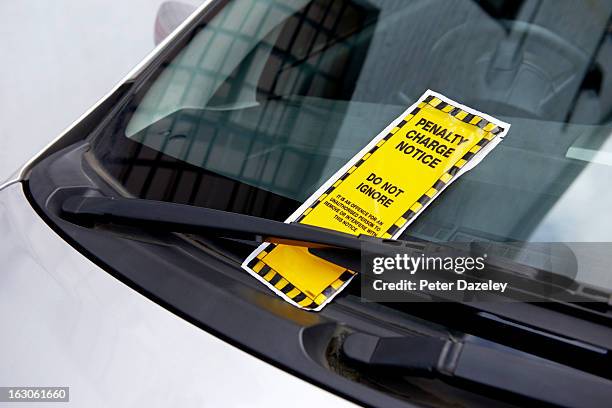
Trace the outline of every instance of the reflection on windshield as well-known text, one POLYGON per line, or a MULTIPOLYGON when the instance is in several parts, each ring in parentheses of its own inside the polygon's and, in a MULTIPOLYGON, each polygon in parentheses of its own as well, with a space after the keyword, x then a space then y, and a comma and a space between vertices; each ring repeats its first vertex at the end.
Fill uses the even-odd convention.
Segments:
POLYGON ((347 113, 348 103, 369 45, 370 35, 359 35, 367 26, 376 23, 377 9, 349 1, 300 1, 284 2, 264 1, 238 1, 209 24, 161 75, 144 98, 127 126, 126 133, 129 137, 155 150, 251 185, 302 201, 323 181, 337 169, 391 118, 401 111, 401 107, 387 109, 388 113, 373 123, 367 116, 376 106, 363 107, 358 113, 347 113), (349 114, 355 121, 346 121, 349 114))
POLYGON ((440 0, 418 1, 378 0, 236 0, 225 7, 194 35, 189 44, 160 70, 122 116, 113 133, 97 144, 103 163, 135 196, 201 205, 282 219, 428 88, 513 124, 507 138, 478 166, 455 183, 407 230, 406 235, 437 241, 612 241, 605 209, 612 201, 600 183, 612 177, 611 167, 583 154, 585 144, 594 152, 601 151, 612 129, 612 37, 609 29, 612 1, 596 0, 585 2, 550 0, 498 1, 440 0))

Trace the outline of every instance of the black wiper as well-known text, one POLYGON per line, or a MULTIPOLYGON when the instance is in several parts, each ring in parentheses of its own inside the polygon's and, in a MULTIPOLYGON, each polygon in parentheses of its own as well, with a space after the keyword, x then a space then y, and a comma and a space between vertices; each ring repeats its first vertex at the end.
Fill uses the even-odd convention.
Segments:
POLYGON ((609 407, 612 391, 612 382, 572 368, 509 350, 488 347, 468 340, 459 341, 427 337, 403 337, 383 338, 363 333, 353 333, 346 338, 342 347, 343 354, 351 361, 370 369, 374 368, 381 369, 384 374, 413 375, 439 378, 447 381, 487 388, 497 391, 494 395, 499 396, 499 391, 546 404, 569 407, 609 407))
MULTIPOLYGON (((507 262, 504 267, 491 274, 489 262, 493 259, 488 259, 485 278, 489 277, 510 283, 505 295, 487 294, 486 301, 455 299, 451 293, 421 291, 417 294, 428 296, 433 301, 450 301, 474 313, 485 316, 497 316, 509 324, 520 326, 525 330, 534 330, 552 338, 556 336, 564 342, 582 347, 594 346, 603 350, 612 350, 612 316, 605 311, 601 312, 583 305, 602 306, 606 311, 609 307, 608 302, 597 302, 560 287, 556 288, 564 291, 549 296, 541 294, 541 290, 530 291, 529 287, 520 282, 529 280, 515 274, 514 268, 520 268, 520 264, 515 265, 511 262, 507 262), (514 296, 520 299, 529 299, 529 301, 512 301, 514 296)), ((348 269, 361 270, 361 254, 355 249, 333 248, 311 248, 310 253, 348 269)), ((420 252, 417 248, 419 243, 409 243, 418 257, 419 252, 429 254, 435 251, 449 251, 448 247, 426 242, 420 252)), ((406 242, 398 241, 391 247, 394 252, 401 253, 406 242)), ((388 255, 391 251, 388 244, 373 251, 388 255)), ((454 251, 454 255, 469 254, 469 250, 449 247, 454 251)), ((612 371, 608 368, 604 368, 605 375, 612 378, 612 371)), ((479 279, 479 276, 470 276, 466 273, 463 278, 479 279)), ((362 279, 372 279, 372 274, 365 270, 367 276, 362 279)), ((363 246, 366 250, 371 251, 371 247, 363 246)), ((542 283, 545 292, 546 283, 542 283)), ((382 274, 374 279, 381 279, 382 274)), ((438 275, 440 278, 444 279, 444 275, 438 275)))
POLYGON ((398 249, 418 253, 438 251, 445 246, 424 241, 420 242, 401 242, 364 235, 356 236, 324 228, 295 223, 287 223, 241 214, 183 204, 145 199, 74 195, 64 200, 61 207, 62 217, 72 222, 86 226, 97 224, 114 224, 132 226, 149 230, 199 234, 214 234, 219 237, 249 240, 257 242, 269 242, 308 247, 310 252, 325 259, 327 253, 318 254, 318 250, 338 250, 343 263, 350 265, 350 269, 363 273, 359 259, 364 248, 373 253, 383 253, 398 249))
MULTIPOLYGON (((369 250, 387 253, 391 250, 407 246, 418 251, 437 250, 441 245, 426 242, 410 243, 392 241, 369 237, 358 237, 329 230, 300 224, 291 224, 217 210, 172 203, 140 199, 100 197, 70 196, 62 204, 62 216, 79 224, 89 226, 106 223, 132 226, 157 231, 211 234, 221 237, 280 242, 309 247, 315 253, 323 248, 342 249, 338 255, 348 255, 354 267, 359 268, 354 258, 358 258, 365 243, 369 250)), ((367 348, 375 342, 370 338, 350 337, 343 348, 347 356, 364 364, 408 371, 417 370, 434 372, 439 375, 506 390, 516 394, 549 402, 563 402, 575 406, 579 401, 572 396, 556 397, 553 389, 569 381, 580 384, 580 390, 587 390, 590 401, 597 402, 602 393, 610 393, 609 382, 577 370, 528 360, 494 350, 483 349, 471 344, 442 343, 428 344, 416 348, 407 340, 375 339, 376 348, 367 348), (534 372, 545 377, 554 387, 535 395, 534 372), (454 366, 442 365, 440 357, 443 349, 458 351, 454 366), (503 370, 517 371, 515 378, 525 378, 525 381, 509 384, 503 383, 503 370), (419 350, 416 354, 409 350, 419 350)), ((543 309, 531 304, 495 302, 480 303, 460 302, 477 313, 490 313, 517 324, 535 327, 565 338, 577 340, 607 350, 612 349, 612 338, 609 327, 562 313, 543 309)), ((605 353, 597 358, 606 360, 605 353)))
POLYGON ((333 247, 359 251, 362 242, 354 236, 336 231, 295 223, 289 224, 257 217, 200 207, 153 200, 125 198, 72 196, 66 199, 62 204, 62 217, 82 225, 105 224, 116 224, 132 226, 151 230, 198 234, 214 234, 219 237, 249 240, 259 242, 270 242, 309 247, 333 247))
MULTIPOLYGON (((214 234, 219 237, 245 239, 260 242, 272 242, 309 247, 316 256, 320 248, 332 248, 335 255, 344 254, 344 260, 336 262, 341 265, 350 265, 360 272, 359 258, 364 246, 371 253, 387 254, 391 251, 402 248, 426 253, 439 250, 445 246, 427 242, 417 243, 401 242, 365 236, 358 237, 331 230, 300 224, 289 224, 261 218, 195 206, 143 199, 77 196, 68 197, 62 204, 62 217, 82 225, 101 223, 128 225, 150 230, 199 234, 214 234)), ((458 302, 479 313, 490 313, 508 320, 552 333, 565 338, 579 341, 608 350, 612 350, 612 339, 609 326, 609 317, 601 314, 581 313, 576 307, 566 308, 562 311, 548 310, 526 303, 493 302, 458 302)), ((374 276, 370 271, 364 269, 363 274, 374 276)))

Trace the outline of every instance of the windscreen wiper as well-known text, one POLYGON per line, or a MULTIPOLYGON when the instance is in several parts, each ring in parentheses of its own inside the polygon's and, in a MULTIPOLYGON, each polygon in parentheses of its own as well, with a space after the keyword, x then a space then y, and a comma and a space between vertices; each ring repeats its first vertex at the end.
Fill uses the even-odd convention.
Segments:
POLYGON ((63 218, 81 225, 108 224, 128 225, 150 230, 198 234, 214 234, 219 237, 250 240, 257 242, 269 242, 308 247, 332 247, 360 251, 361 241, 354 236, 331 230, 297 223, 289 224, 257 217, 183 204, 143 199, 106 197, 91 197, 76 195, 67 198, 62 204, 61 210, 63 218))
MULTIPOLYGON (((570 406, 601 406, 612 390, 609 381, 594 375, 539 359, 526 358, 469 343, 427 338, 417 344, 411 339, 400 338, 388 339, 353 333, 348 337, 343 346, 344 353, 349 359, 368 366, 407 372, 418 371, 437 375, 454 380, 466 381, 479 386, 490 387, 544 402, 570 406), (515 379, 511 382, 505 380, 509 374, 515 379), (579 392, 567 393, 569 386, 579 392), (545 385, 538 378, 546 379, 545 385)), ((291 224, 201 207, 141 199, 81 196, 75 195, 67 198, 61 205, 62 217, 87 227, 106 223, 132 226, 159 231, 211 234, 222 237, 254 240, 261 242, 281 242, 308 247, 315 251, 319 248, 341 248, 356 257, 365 242, 370 250, 378 246, 382 253, 397 246, 398 242, 369 237, 358 237, 334 231, 300 224, 291 224)), ((551 311, 537 311, 535 306, 527 304, 490 303, 470 305, 478 313, 490 312, 520 324, 525 324, 602 347, 608 350, 612 349, 612 340, 609 327, 596 327, 590 322, 561 314, 551 315, 551 311)), ((426 250, 428 242, 414 244, 415 248, 426 250)))
POLYGON ((498 397, 501 392, 551 405, 569 407, 609 407, 612 391, 612 381, 565 366, 507 349, 489 347, 469 340, 461 341, 428 337, 381 337, 357 332, 347 336, 342 345, 343 354, 350 361, 369 370, 378 369, 387 375, 418 376, 432 377, 491 390, 498 397))
MULTIPOLYGON (((372 253, 387 253, 394 248, 413 246, 416 251, 425 252, 436 250, 442 245, 425 242, 410 243, 365 236, 356 236, 318 227, 294 223, 287 223, 218 210, 181 204, 143 199, 77 195, 66 198, 61 207, 63 217, 72 222, 87 226, 98 224, 112 224, 127 225, 149 230, 199 234, 214 234, 218 237, 244 239, 260 242, 275 242, 308 247, 315 255, 320 248, 340 248, 352 257, 360 257, 360 251, 365 247, 372 253)), ((610 335, 609 318, 601 316, 584 316, 573 313, 577 307, 573 307, 568 313, 552 310, 546 310, 531 304, 515 302, 509 303, 501 302, 458 302, 480 313, 490 313, 517 323, 541 329, 566 338, 581 341, 606 350, 612 350, 612 336, 610 335)), ((372 276, 371 271, 365 270, 361 274, 372 276)), ((360 269, 357 263, 351 262, 355 267, 360 269)))
POLYGON ((326 259, 325 254, 319 255, 316 250, 339 250, 343 257, 343 263, 347 262, 353 271, 368 274, 355 259, 359 260, 361 252, 366 248, 370 253, 384 253, 399 247, 404 251, 416 251, 415 253, 438 251, 442 248, 453 250, 440 245, 425 241, 413 242, 403 242, 364 235, 356 236, 332 230, 299 223, 286 223, 253 216, 196 206, 154 200, 131 198, 73 195, 64 200, 61 206, 62 218, 83 226, 92 226, 98 224, 114 224, 132 226, 148 230, 207 235, 212 234, 218 237, 248 240, 261 243, 266 242, 307 247, 313 255, 326 259))

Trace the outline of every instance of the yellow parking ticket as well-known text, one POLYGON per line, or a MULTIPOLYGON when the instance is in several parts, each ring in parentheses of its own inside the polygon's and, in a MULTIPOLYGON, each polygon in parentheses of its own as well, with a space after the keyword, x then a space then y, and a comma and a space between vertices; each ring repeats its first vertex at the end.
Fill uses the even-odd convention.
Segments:
MULTIPOLYGON (((478 164, 507 134, 510 125, 487 115, 457 103, 429 89, 420 99, 397 118, 315 192, 308 200, 286 220, 336 230, 358 236, 362 234, 384 238, 397 238, 446 187, 466 171, 478 164)), ((355 273, 311 254, 307 248, 280 244, 263 243, 243 263, 243 268, 288 302, 300 308, 315 311, 320 310, 350 282, 355 273)))

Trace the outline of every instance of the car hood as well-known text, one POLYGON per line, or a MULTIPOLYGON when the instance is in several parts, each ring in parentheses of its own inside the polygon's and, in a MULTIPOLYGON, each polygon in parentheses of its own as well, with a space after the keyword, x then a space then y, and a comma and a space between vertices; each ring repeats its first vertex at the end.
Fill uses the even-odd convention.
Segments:
POLYGON ((28 203, 21 182, 9 182, 0 189, 0 230, 3 234, 0 256, 3 265, 0 269, 0 324, 3 334, 0 338, 0 384, 14 386, 70 386, 70 404, 76 406, 98 407, 145 406, 153 407, 182 406, 273 406, 290 401, 292 406, 353 406, 349 402, 289 374, 230 345, 178 317, 117 280, 73 248, 50 228, 28 203))

